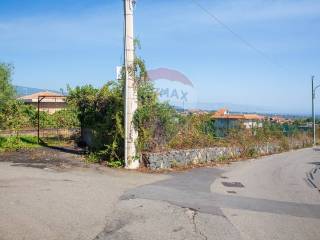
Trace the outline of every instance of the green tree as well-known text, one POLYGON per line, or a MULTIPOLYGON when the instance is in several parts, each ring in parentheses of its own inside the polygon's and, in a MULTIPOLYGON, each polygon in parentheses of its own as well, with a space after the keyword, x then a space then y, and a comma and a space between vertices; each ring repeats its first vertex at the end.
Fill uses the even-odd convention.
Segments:
POLYGON ((110 81, 100 89, 96 89, 89 85, 73 89, 69 89, 68 103, 77 108, 78 116, 82 131, 86 128, 91 130, 93 143, 90 147, 92 151, 97 153, 101 159, 122 164, 123 156, 123 139, 124 135, 123 124, 123 113, 124 107, 123 90, 123 86, 122 82, 110 81))
POLYGON ((15 92, 13 87, 11 83, 11 77, 13 69, 13 66, 9 64, 0 63, 0 111, 4 106, 6 102, 11 100, 14 99, 15 95, 15 92))
POLYGON ((23 103, 19 101, 13 100, 9 100, 7 101, 6 101, 0 113, 0 128, 5 129, 16 131, 20 130, 24 128, 30 127, 32 123, 30 121, 31 116, 35 113, 32 108, 31 106, 28 106, 23 103))
POLYGON ((95 121, 94 117, 93 116, 95 111, 95 107, 94 105, 99 89, 95 88, 91 85, 86 85, 81 87, 77 86, 77 87, 73 89, 68 86, 68 89, 69 95, 67 99, 68 104, 72 106, 76 109, 81 128, 83 128, 92 125, 95 121))

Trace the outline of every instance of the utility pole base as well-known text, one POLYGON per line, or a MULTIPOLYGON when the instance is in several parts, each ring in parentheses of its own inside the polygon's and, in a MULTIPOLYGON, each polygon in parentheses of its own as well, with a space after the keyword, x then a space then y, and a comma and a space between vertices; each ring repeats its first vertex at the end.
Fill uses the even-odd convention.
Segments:
POLYGON ((138 169, 140 165, 140 161, 138 160, 131 160, 133 161, 128 161, 127 167, 126 165, 125 167, 126 169, 131 170, 138 169))

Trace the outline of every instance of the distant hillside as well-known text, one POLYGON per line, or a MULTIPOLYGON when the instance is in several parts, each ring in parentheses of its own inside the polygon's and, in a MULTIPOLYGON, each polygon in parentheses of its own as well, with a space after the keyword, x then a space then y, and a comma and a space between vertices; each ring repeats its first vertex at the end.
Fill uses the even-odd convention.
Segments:
POLYGON ((16 90, 17 94, 19 97, 33 94, 38 92, 47 91, 59 93, 61 93, 61 91, 46 89, 33 88, 21 86, 14 86, 15 90, 16 90))

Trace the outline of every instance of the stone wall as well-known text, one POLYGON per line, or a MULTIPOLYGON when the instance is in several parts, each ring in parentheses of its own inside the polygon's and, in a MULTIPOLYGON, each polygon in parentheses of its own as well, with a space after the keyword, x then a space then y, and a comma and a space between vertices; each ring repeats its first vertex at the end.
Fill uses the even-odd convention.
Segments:
POLYGON ((235 148, 216 147, 214 148, 196 149, 171 151, 158 153, 150 153, 144 154, 143 159, 147 166, 152 169, 165 169, 174 167, 179 166, 183 166, 191 164, 203 163, 206 162, 217 161, 224 158, 229 158, 236 157, 240 156, 240 151, 235 148))
MULTIPOLYGON (((217 147, 200 149, 180 150, 171 151, 158 153, 147 153, 143 154, 142 159, 146 166, 152 169, 166 169, 174 167, 185 166, 192 164, 204 163, 222 161, 228 159, 232 159, 240 157, 243 155, 247 156, 252 157, 277 153, 282 151, 282 147, 278 145, 270 144, 265 144, 265 145, 247 149, 241 149, 238 147, 217 147)), ((299 148, 304 147, 307 145, 301 142, 300 144, 296 143, 292 146, 289 146, 289 148, 299 148)))

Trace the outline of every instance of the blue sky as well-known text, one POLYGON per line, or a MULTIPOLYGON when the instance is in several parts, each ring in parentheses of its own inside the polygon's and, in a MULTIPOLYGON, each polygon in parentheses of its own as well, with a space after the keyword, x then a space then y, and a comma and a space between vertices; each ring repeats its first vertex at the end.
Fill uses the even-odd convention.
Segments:
MULTIPOLYGON (((190 0, 166 1, 137 0, 135 15, 135 32, 143 45, 139 53, 146 61, 148 68, 166 67, 181 71, 195 84, 199 102, 212 103, 236 104, 250 106, 260 106, 268 111, 292 113, 310 113, 310 75, 315 74, 320 85, 320 0, 314 0, 197 0, 201 5, 214 14, 234 31, 263 52, 265 57, 247 46, 211 18, 190 0)), ((54 1, 36 0, 0 0, 0 61, 13 63, 15 67, 13 82, 18 85, 51 89, 65 88, 66 84, 73 86, 87 84, 98 86, 115 77, 115 67, 123 62, 122 37, 123 16, 121 0, 58 0, 54 1)), ((320 91, 318 92, 317 111, 320 111, 320 91)))

